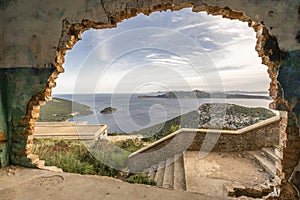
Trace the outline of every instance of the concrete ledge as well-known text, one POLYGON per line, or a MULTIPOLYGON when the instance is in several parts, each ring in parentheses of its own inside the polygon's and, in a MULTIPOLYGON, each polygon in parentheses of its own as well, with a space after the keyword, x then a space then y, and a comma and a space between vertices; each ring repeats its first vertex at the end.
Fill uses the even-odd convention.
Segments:
POLYGON ((246 127, 241 129, 237 130, 238 134, 241 134, 254 130, 265 126, 276 122, 279 122, 281 118, 282 117, 278 115, 260 122, 257 123, 246 127))
POLYGON ((35 130, 34 137, 37 138, 51 138, 64 139, 81 140, 79 139, 86 140, 98 140, 99 138, 103 139, 107 139, 107 130, 108 126, 106 125, 84 125, 87 123, 83 122, 78 123, 76 122, 40 122, 35 125, 35 130))
MULTIPOLYGON (((57 127, 66 126, 70 126, 83 125, 87 125, 87 122, 83 121, 84 122, 37 122, 35 123, 35 127, 47 127, 52 126, 50 127, 56 126, 54 127, 59 126, 57 127)), ((101 123, 100 125, 102 125, 101 123)))

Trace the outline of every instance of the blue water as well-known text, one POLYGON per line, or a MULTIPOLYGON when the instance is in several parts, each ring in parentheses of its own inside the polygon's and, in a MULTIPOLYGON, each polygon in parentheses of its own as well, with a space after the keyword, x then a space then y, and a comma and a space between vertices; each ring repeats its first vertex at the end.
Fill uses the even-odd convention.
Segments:
POLYGON ((53 96, 81 103, 90 106, 94 113, 91 115, 73 118, 71 121, 85 121, 89 124, 107 124, 109 128, 108 132, 124 132, 128 133, 162 122, 193 110, 196 110, 201 104, 209 102, 225 102, 250 107, 263 107, 267 108, 271 100, 253 99, 204 99, 200 98, 198 99, 194 98, 180 99, 154 98, 138 98, 138 95, 143 95, 141 94, 80 94, 74 95, 68 94, 56 95, 53 96), (117 111, 109 114, 101 114, 100 111, 109 106, 117 108, 117 111))

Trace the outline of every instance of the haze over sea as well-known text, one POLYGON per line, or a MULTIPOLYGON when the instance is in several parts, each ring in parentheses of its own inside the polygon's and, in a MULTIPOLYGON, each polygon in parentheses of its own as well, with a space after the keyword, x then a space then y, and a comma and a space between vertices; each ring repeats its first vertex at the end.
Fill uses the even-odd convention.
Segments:
MULTIPOLYGON (((56 97, 74 101, 90 106, 94 114, 80 117, 75 117, 69 121, 85 121, 89 124, 107 124, 109 127, 108 132, 128 133, 139 130, 158 123, 164 122, 167 120, 188 112, 198 109, 198 107, 204 103, 220 102, 227 103, 225 102, 250 107, 262 107, 267 108, 271 100, 257 99, 220 99, 198 98, 173 99, 167 98, 139 98, 138 96, 144 94, 78 94, 74 95, 70 94, 57 94, 53 96, 56 97), (117 109, 114 113, 105 114, 99 112, 107 107, 113 107, 117 109)), ((156 95, 160 93, 152 93, 156 95)))

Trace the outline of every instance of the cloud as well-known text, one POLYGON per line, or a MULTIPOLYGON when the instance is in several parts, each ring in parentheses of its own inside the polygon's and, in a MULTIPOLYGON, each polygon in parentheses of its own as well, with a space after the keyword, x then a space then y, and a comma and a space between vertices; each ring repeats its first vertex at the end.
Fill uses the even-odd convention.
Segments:
POLYGON ((191 87, 195 89, 220 88, 220 84, 213 80, 222 80, 225 88, 233 90, 267 90, 269 81, 265 66, 263 67, 255 49, 256 40, 254 31, 245 23, 234 20, 223 19, 219 16, 210 16, 203 12, 193 13, 190 8, 174 12, 156 12, 148 16, 141 14, 133 18, 119 23, 118 28, 86 31, 82 36, 83 40, 76 44, 72 51, 67 52, 65 65, 66 73, 58 78, 58 88, 53 92, 65 93, 70 92, 79 81, 82 85, 81 92, 94 92, 97 87, 90 84, 97 84, 97 80, 102 79, 99 91, 112 92, 117 86, 119 91, 131 91, 133 86, 142 85, 143 80, 150 83, 151 81, 162 85, 152 83, 143 88, 146 90, 163 87, 187 88, 191 87), (132 50, 127 52, 127 48, 132 50))
POLYGON ((179 31, 185 30, 185 31, 189 29, 200 27, 206 24, 206 22, 204 22, 202 23, 190 24, 185 26, 179 27, 174 30, 179 31))

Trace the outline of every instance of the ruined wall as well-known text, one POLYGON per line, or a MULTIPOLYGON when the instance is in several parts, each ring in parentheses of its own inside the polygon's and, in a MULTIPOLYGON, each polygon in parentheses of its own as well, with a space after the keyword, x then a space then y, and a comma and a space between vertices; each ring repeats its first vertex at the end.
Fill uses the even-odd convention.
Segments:
POLYGON ((43 1, 35 0, 28 1, 22 0, 1 0, 0 5, 0 69, 0 149, 1 167, 9 163, 30 166, 39 165, 40 163, 37 157, 30 154, 30 148, 32 141, 33 127, 39 112, 39 105, 51 96, 51 88, 55 86, 55 80, 60 72, 64 71, 62 67, 66 50, 71 49, 80 38, 80 34, 84 31, 91 28, 105 28, 114 27, 117 23, 125 18, 132 17, 141 12, 148 14, 154 11, 162 11, 168 9, 178 10, 184 7, 193 7, 193 11, 205 11, 209 13, 247 22, 257 33, 258 42, 256 48, 263 63, 267 65, 270 78, 270 95, 274 100, 270 108, 289 111, 289 118, 286 132, 282 133, 281 137, 279 153, 281 157, 281 162, 278 167, 284 185, 291 174, 299 156, 299 129, 296 125, 299 117, 299 96, 297 84, 300 79, 298 75, 299 67, 294 63, 298 62, 300 46, 299 42, 300 26, 300 2, 293 0, 209 0, 143 0, 66 0, 62 1, 54 0, 47 0, 43 1), (283 67, 278 76, 278 68, 281 62, 283 56, 283 67), (277 76, 281 84, 281 88, 277 81, 277 76))

